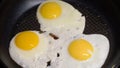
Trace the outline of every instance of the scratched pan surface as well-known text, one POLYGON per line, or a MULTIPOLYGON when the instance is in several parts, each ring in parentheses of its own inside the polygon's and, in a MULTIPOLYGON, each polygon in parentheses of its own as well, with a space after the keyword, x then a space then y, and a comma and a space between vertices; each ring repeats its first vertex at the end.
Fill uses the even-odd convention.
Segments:
MULTIPOLYGON (((42 0, 22 0, 20 1, 18 2, 20 3, 16 3, 12 9, 9 16, 6 18, 8 18, 6 22, 7 24, 6 23, 6 28, 3 36, 4 38, 2 42, 0 43, 3 45, 0 45, 1 49, 1 60, 6 67, 13 68, 22 68, 14 62, 10 57, 8 52, 9 44, 10 41, 13 36, 19 32, 29 30, 35 30, 40 31, 40 25, 37 20, 36 15, 36 10, 41 1, 42 0)), ((114 41, 114 36, 111 26, 110 28, 110 24, 105 15, 104 15, 96 9, 94 9, 98 7, 93 7, 93 6, 87 3, 82 0, 81 1, 77 0, 63 0, 71 4, 72 5, 82 13, 86 18, 86 23, 85 27, 84 34, 100 34, 104 35, 109 39, 110 43, 110 51, 107 59, 105 63, 102 67, 103 68, 111 68, 115 65, 119 63, 116 63, 112 62, 116 60, 112 59, 115 57, 115 48, 116 46, 114 42, 115 40, 114 41)))

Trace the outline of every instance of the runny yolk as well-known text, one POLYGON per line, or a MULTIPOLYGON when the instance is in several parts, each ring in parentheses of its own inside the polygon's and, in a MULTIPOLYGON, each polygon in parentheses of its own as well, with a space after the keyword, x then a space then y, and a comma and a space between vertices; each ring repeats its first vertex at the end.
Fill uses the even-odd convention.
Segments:
POLYGON ((91 58, 92 54, 92 53, 94 50, 91 44, 87 41, 83 39, 79 39, 72 41, 69 46, 68 49, 68 51, 70 55, 71 56, 75 59, 82 61, 87 60, 90 58, 91 58))
POLYGON ((54 2, 48 2, 44 4, 43 4, 40 9, 39 12, 39 14, 40 12, 42 16, 47 19, 54 19, 60 16, 61 14, 61 7, 58 3, 54 2))
POLYGON ((25 32, 20 32, 15 38, 15 43, 17 47, 23 50, 30 50, 38 45, 39 39, 37 34, 33 32, 29 31, 23 31, 25 32))

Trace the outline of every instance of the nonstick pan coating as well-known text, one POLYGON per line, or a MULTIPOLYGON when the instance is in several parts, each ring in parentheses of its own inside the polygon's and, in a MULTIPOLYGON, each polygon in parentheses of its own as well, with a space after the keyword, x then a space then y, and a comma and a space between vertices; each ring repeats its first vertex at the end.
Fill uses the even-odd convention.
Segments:
MULTIPOLYGON (((29 30, 35 30, 40 31, 40 26, 37 20, 36 15, 36 10, 41 1, 40 0, 36 0, 32 1, 33 0, 30 0, 26 1, 21 1, 17 4, 15 6, 17 7, 14 7, 10 13, 11 14, 7 17, 10 19, 7 19, 6 23, 6 28, 3 36, 4 38, 2 42, 1 41, 2 45, 0 45, 2 49, 0 50, 2 51, 0 51, 2 55, 1 56, 2 59, 1 59, 5 65, 10 67, 11 68, 20 68, 20 66, 18 65, 10 58, 8 50, 9 46, 9 43, 12 37, 19 32, 29 30)), ((85 2, 77 0, 63 0, 71 4, 72 5, 82 13, 86 18, 86 23, 85 27, 84 34, 100 34, 104 35, 109 39, 110 43, 110 51, 107 59, 105 63, 102 67, 103 68, 112 68, 113 64, 112 66, 112 60, 110 60, 114 57, 115 53, 114 54, 115 50, 115 47, 114 36, 111 26, 110 28, 110 24, 106 17, 107 16, 105 16, 94 7, 91 5, 85 2)))

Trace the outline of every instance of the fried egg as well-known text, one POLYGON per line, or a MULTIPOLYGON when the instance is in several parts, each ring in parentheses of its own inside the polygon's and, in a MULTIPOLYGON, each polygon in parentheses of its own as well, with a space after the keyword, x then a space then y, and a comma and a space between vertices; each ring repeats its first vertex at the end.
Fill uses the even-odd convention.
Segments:
POLYGON ((99 34, 95 34, 87 35, 82 34, 74 37, 68 38, 71 40, 65 40, 63 43, 58 46, 60 46, 59 49, 60 47, 59 51, 60 49, 59 54, 60 54, 58 58, 52 62, 51 68, 75 68, 73 67, 78 68, 101 68, 105 61, 108 55, 109 51, 109 40, 104 36, 99 34))
POLYGON ((44 31, 49 32, 47 33, 52 33, 60 37, 63 37, 64 33, 66 33, 66 32, 72 36, 80 33, 84 33, 83 32, 85 25, 85 17, 81 15, 83 14, 76 9, 70 4, 66 2, 59 0, 47 0, 43 2, 39 5, 39 6, 37 10, 37 14, 36 12, 38 21, 41 25, 41 30, 44 31))
POLYGON ((21 32, 15 35, 10 42, 9 52, 12 59, 18 64, 24 68, 46 68, 47 66, 47 62, 51 59, 47 56, 49 55, 48 49, 53 46, 50 46, 49 41, 50 40, 48 36, 45 34, 41 34, 37 31, 24 31, 22 32, 21 32))

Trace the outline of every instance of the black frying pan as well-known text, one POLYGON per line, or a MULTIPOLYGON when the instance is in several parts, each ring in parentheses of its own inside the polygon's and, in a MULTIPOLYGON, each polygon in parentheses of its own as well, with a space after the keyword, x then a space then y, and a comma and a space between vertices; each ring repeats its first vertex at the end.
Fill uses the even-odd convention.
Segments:
MULTIPOLYGON (((22 68, 18 65, 10 58, 8 50, 9 46, 9 43, 11 39, 16 33, 27 30, 35 30, 40 31, 39 29, 40 27, 38 22, 36 18, 36 10, 41 1, 39 0, 14 0, 10 1, 5 1, 7 2, 3 4, 1 4, 5 6, 1 7, 0 6, 1 12, 0 22, 2 23, 0 36, 0 61, 4 67, 15 68, 22 68)), ((103 68, 117 68, 120 64, 120 57, 119 52, 120 54, 119 47, 117 44, 117 37, 115 29, 115 25, 113 25, 118 23, 117 19, 116 17, 116 20, 114 16, 113 18, 110 10, 107 14, 106 12, 107 12, 105 8, 107 7, 105 6, 104 8, 101 1, 92 1, 92 2, 89 0, 64 0, 72 5, 81 12, 84 14, 82 15, 86 17, 86 23, 85 27, 84 34, 102 34, 106 36, 109 39, 110 43, 110 51, 107 59, 105 63, 102 67, 103 68), (113 24, 113 22, 116 22, 116 23, 113 24), (111 16, 109 15, 110 13, 111 15, 111 16)), ((112 10, 113 8, 114 7, 110 5, 108 8, 108 10, 110 6, 111 8, 112 10)), ((110 3, 109 1, 108 3, 110 3)), ((119 16, 115 16, 117 17, 119 16)))

